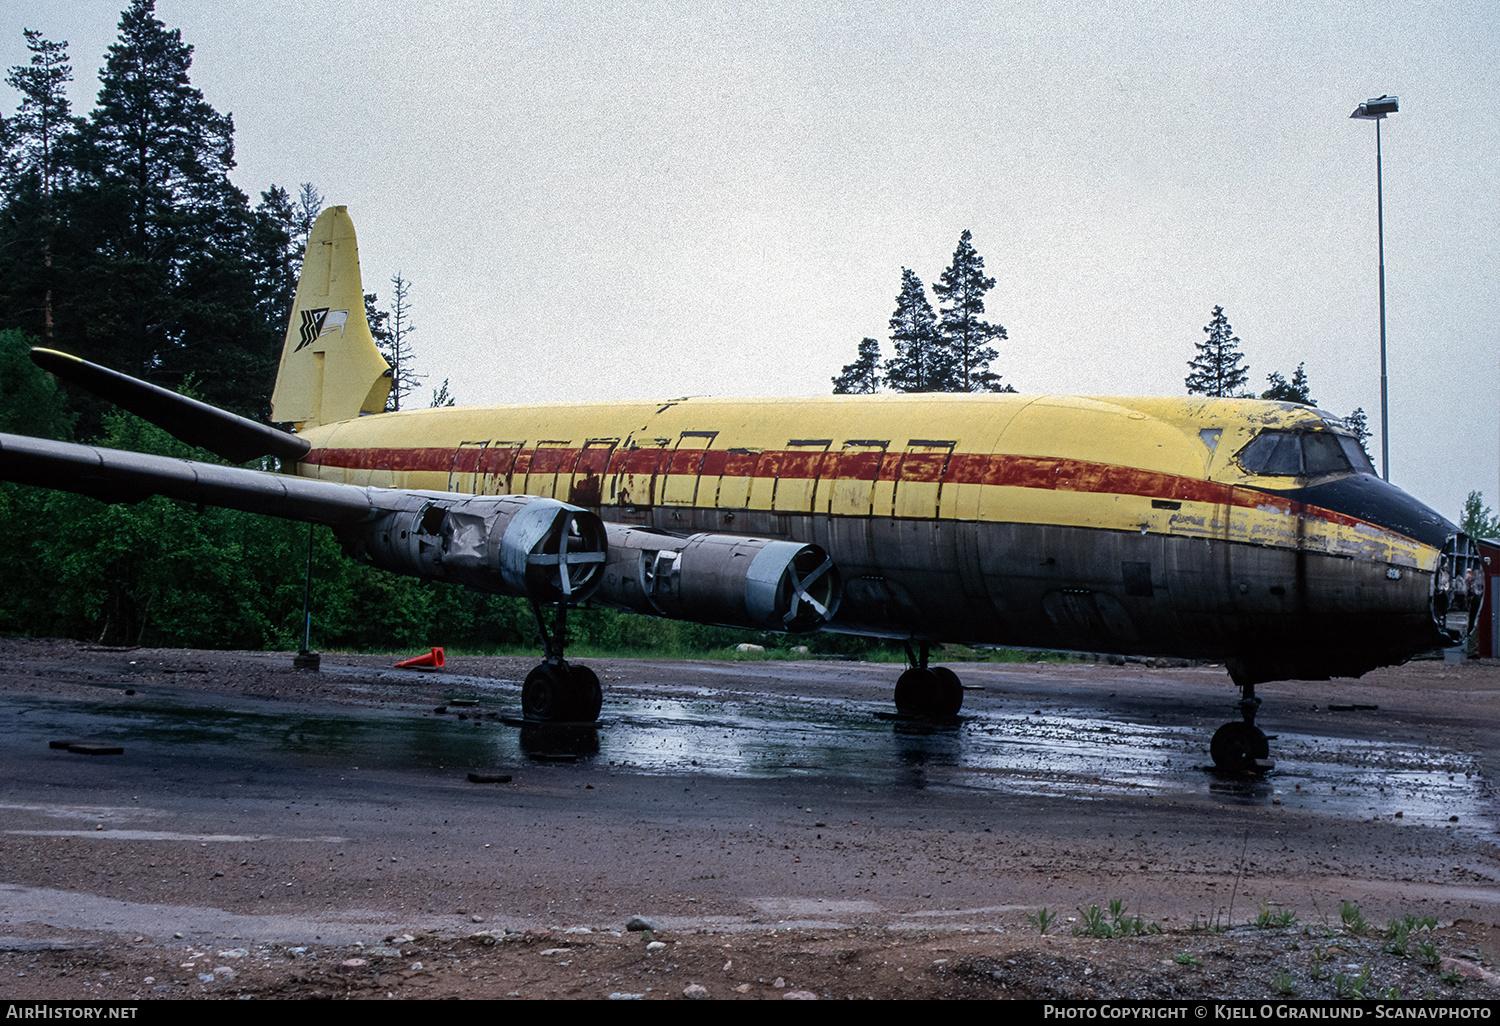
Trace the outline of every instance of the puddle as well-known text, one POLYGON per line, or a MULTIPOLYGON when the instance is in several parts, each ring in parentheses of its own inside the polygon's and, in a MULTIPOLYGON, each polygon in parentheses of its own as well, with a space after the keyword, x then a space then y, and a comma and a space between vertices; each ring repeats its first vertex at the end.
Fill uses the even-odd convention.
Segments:
MULTIPOLYGON (((893 719, 888 704, 736 692, 728 699, 709 688, 656 689, 622 686, 607 688, 603 721, 598 728, 517 727, 496 717, 519 715, 519 683, 453 675, 443 678, 445 693, 475 700, 460 710, 469 718, 391 710, 286 707, 224 708, 184 699, 91 704, 35 699, 0 701, 9 729, 8 748, 44 751, 52 738, 86 738, 126 745, 126 756, 95 756, 90 764, 104 770, 120 758, 190 766, 195 760, 250 770, 257 765, 428 771, 575 762, 650 774, 697 774, 727 777, 835 777, 885 788, 961 790, 1086 802, 1118 797, 1173 798, 1311 810, 1344 818, 1446 826, 1454 815, 1460 827, 1492 830, 1492 798, 1472 753, 1431 749, 1405 741, 1384 742, 1285 732, 1271 743, 1276 770, 1262 779, 1223 778, 1206 769, 1208 729, 1101 717, 1081 708, 1048 708, 1026 713, 974 704, 956 725, 930 726, 893 719)), ((390 683, 369 685, 390 699, 390 683)))

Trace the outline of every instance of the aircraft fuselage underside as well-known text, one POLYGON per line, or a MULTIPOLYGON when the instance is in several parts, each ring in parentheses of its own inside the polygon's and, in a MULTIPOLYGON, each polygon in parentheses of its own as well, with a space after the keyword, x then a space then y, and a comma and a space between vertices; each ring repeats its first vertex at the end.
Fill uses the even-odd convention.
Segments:
POLYGON ((769 511, 659 508, 627 514, 605 507, 603 519, 675 534, 716 532, 788 538, 819 545, 831 556, 843 576, 843 598, 830 631, 896 638, 1124 654, 1243 660, 1266 671, 1259 678, 1354 676, 1440 643, 1430 610, 1432 573, 1349 556, 1228 541, 1065 526, 778 514, 769 511))

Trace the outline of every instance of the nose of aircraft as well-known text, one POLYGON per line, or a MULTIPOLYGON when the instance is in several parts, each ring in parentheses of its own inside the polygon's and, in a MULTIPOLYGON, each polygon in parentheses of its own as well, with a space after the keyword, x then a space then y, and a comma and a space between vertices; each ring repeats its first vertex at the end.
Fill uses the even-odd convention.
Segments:
POLYGON ((1450 535, 1442 549, 1438 569, 1433 581, 1432 612, 1435 625, 1456 644, 1465 641, 1473 628, 1483 599, 1484 577, 1481 557, 1474 541, 1465 534, 1458 532, 1450 535))

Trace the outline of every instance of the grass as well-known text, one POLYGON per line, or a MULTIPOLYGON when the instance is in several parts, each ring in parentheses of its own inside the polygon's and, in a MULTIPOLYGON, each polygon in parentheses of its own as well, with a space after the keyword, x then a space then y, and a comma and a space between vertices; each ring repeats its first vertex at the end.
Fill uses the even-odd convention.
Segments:
MULTIPOLYGON (((1412 942, 1411 934, 1419 930, 1430 930, 1436 926, 1436 920, 1431 917, 1420 918, 1410 915, 1402 915, 1389 921, 1384 932, 1387 938, 1383 948, 1386 952, 1403 957, 1410 957, 1412 942)), ((1425 949, 1431 948, 1434 962, 1436 958, 1436 950, 1429 940, 1422 947, 1425 962, 1427 953, 1425 949)))
POLYGON ((1357 904, 1345 901, 1340 903, 1340 916, 1343 928, 1348 933, 1354 935, 1362 935, 1370 931, 1371 927, 1362 914, 1357 904))
POLYGON ((1041 935, 1045 935, 1051 925, 1057 919, 1057 914, 1050 911, 1043 906, 1035 915, 1027 915, 1027 921, 1033 925, 1041 935))
POLYGON ((1082 921, 1074 930, 1075 935, 1104 939, 1159 933, 1163 931, 1159 924, 1147 923, 1138 917, 1128 915, 1122 900, 1113 898, 1109 903, 1107 912, 1098 905, 1090 905, 1087 909, 1079 908, 1082 921))
POLYGON ((1296 913, 1288 909, 1274 911, 1266 900, 1262 900, 1258 913, 1249 923, 1259 929, 1273 929, 1294 926, 1297 921, 1296 913))
POLYGON ((1369 965, 1365 965, 1358 976, 1347 975, 1343 973, 1336 974, 1333 980, 1334 991, 1337 998, 1345 1000, 1363 1000, 1370 985, 1370 976, 1371 970, 1369 965))

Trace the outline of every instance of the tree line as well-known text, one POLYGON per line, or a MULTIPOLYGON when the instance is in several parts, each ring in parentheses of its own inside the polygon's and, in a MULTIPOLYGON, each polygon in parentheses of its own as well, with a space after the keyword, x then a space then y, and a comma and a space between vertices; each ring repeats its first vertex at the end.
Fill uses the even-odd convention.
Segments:
MULTIPOLYGON (((5 81, 19 96, 14 114, 0 118, 0 431, 215 462, 216 458, 50 378, 26 357, 31 345, 53 346, 256 419, 264 420, 306 239, 324 200, 310 182, 292 192, 273 183, 252 203, 227 178, 234 165, 233 124, 190 83, 193 47, 154 16, 154 0, 131 0, 101 69, 98 99, 86 114, 74 116, 64 88, 73 76, 65 44, 26 30, 29 63, 10 69, 5 81)), ((107 505, 72 495, 0 483, 0 514, 15 529, 0 553, 0 632, 78 638, 107 643, 289 649, 301 644, 303 575, 310 533, 303 525, 154 498, 132 505, 107 505)), ((534 646, 534 624, 523 602, 375 571, 343 558, 330 531, 313 530, 315 647, 534 646)), ((921 279, 905 268, 889 329, 894 351, 887 360, 872 337, 834 382, 839 392, 1013 391, 992 368, 1007 330, 985 318, 985 296, 995 285, 965 230, 950 265, 933 285, 936 312, 921 279)), ((786 646, 800 641, 586 609, 570 619, 575 642, 706 651, 747 639, 786 646)), ((398 271, 386 307, 373 292, 365 297, 372 331, 396 370, 389 408, 409 407, 422 381, 413 356, 412 283, 398 271)), ((806 639, 816 651, 858 652, 872 643, 833 634, 806 639)), ((1282 385, 1311 400, 1302 368, 1282 385)), ((1472 512, 1476 526, 1495 527, 1476 492, 1472 512)), ((446 380, 432 396, 432 406, 454 403, 446 380)), ((1225 319, 1220 335, 1238 345, 1225 319)))
POLYGON ((884 388, 903 393, 960 392, 1015 392, 990 366, 999 355, 992 343, 1008 339, 1005 327, 984 320, 984 296, 996 285, 995 278, 984 275, 984 260, 973 247, 971 231, 964 229, 951 263, 932 288, 939 301, 939 312, 935 314, 922 281, 912 270, 904 268, 894 311, 888 323, 894 354, 882 364, 881 345, 874 337, 865 337, 859 345, 857 358, 832 379, 834 394, 869 394, 884 388))
MULTIPOLYGON (((33 344, 57 348, 264 421, 306 239, 324 200, 307 182, 295 194, 272 184, 254 205, 227 178, 234 165, 233 124, 190 83, 193 47, 154 16, 154 0, 133 0, 105 57, 96 104, 85 116, 74 116, 65 91, 72 74, 66 44, 26 30, 30 63, 10 69, 5 81, 19 96, 13 116, 0 118, 0 431, 213 462, 222 461, 41 372, 26 355, 33 344)), ((310 532, 301 524, 153 498, 134 504, 107 505, 80 496, 0 483, 0 516, 17 528, 0 552, 0 632, 85 639, 102 643, 293 649, 301 642, 303 579, 310 532)), ((386 648, 443 644, 476 646, 535 645, 534 624, 524 602, 378 572, 344 558, 327 528, 313 530, 314 642, 323 647, 386 648)), ((574 634, 584 643, 698 647, 734 644, 743 633, 586 610, 572 618, 574 634)), ((395 369, 390 409, 402 408, 422 382, 413 358, 411 282, 398 272, 385 309, 373 292, 365 297, 372 332, 395 369)), ((433 395, 432 405, 453 405, 447 381, 433 395)))

